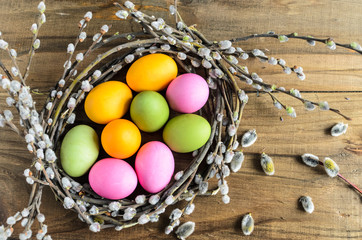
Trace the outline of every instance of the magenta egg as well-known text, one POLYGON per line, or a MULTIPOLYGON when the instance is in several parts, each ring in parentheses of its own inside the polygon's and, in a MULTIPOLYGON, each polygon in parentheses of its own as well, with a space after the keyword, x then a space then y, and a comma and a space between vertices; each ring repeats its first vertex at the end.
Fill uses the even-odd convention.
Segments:
POLYGON ((207 101, 209 96, 209 88, 204 78, 196 74, 192 73, 186 73, 179 76, 172 81, 169 85, 166 92, 166 97, 171 109, 183 113, 192 113, 197 111, 203 107, 207 101))
POLYGON ((112 158, 106 158, 97 162, 91 169, 89 175, 89 182, 92 189, 100 196, 108 199, 115 200, 124 198, 130 195, 135 189, 137 185, 137 176, 134 170, 128 163, 123 160, 112 158))
POLYGON ((170 149, 164 143, 157 141, 152 141, 143 145, 139 150, 136 156, 135 165, 135 169, 137 174, 138 180, 142 187, 147 191, 151 193, 156 193, 160 191, 167 186, 171 179, 174 171, 174 158, 172 153, 170 149))

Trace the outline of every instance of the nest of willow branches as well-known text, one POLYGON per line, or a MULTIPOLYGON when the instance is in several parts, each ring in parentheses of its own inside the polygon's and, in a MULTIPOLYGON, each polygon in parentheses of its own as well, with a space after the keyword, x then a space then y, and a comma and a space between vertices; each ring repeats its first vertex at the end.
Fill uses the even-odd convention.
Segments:
MULTIPOLYGON (((304 99, 296 89, 288 90, 265 82, 255 73, 249 73, 246 66, 238 64, 238 60, 247 60, 249 56, 279 67, 287 74, 294 74, 303 81, 305 77, 302 67, 289 67, 284 60, 266 56, 264 52, 258 49, 247 51, 232 45, 236 42, 258 37, 275 38, 285 43, 290 37, 307 41, 311 46, 320 41, 333 51, 338 46, 351 49, 362 54, 361 45, 354 43, 345 45, 336 43, 331 38, 323 39, 299 36, 295 34, 281 35, 272 32, 216 42, 208 40, 193 26, 187 26, 178 13, 176 4, 170 7, 170 13, 175 15, 176 27, 167 24, 163 19, 150 16, 135 9, 134 4, 128 1, 123 4, 114 3, 119 9, 115 15, 122 19, 131 18, 141 26, 142 31, 131 33, 116 33, 107 39, 101 39, 111 26, 104 25, 93 37, 93 42, 86 51, 75 54, 76 47, 84 41, 87 35, 85 31, 92 17, 92 12, 87 12, 79 24, 80 30, 75 42, 68 45, 69 56, 64 65, 64 73, 50 93, 40 113, 35 108, 29 88, 26 84, 32 57, 41 44, 37 37, 40 28, 45 21, 45 5, 43 1, 38 5, 39 15, 38 22, 32 25, 33 39, 29 62, 24 74, 21 74, 16 61, 16 51, 10 48, 6 41, 0 39, 0 47, 8 52, 14 66, 8 71, 4 64, 0 64, 5 73, 0 84, 9 94, 7 103, 18 110, 23 130, 18 129, 12 121, 13 117, 12 112, 6 109, 0 117, 1 126, 8 125, 26 140, 28 149, 33 155, 33 162, 30 168, 23 171, 27 182, 32 185, 29 204, 24 210, 8 218, 6 227, 1 227, 0 238, 5 239, 12 234, 12 226, 20 221, 25 230, 19 235, 20 239, 28 239, 32 236, 31 227, 36 219, 40 224, 40 230, 37 235, 38 239, 52 239, 47 233, 45 217, 39 210, 43 187, 48 185, 65 208, 77 212, 81 220, 89 224, 91 231, 97 232, 104 228, 113 227, 117 230, 156 221, 166 208, 181 200, 186 200, 183 209, 176 208, 172 211, 169 224, 164 231, 168 235, 180 222, 180 217, 185 214, 191 214, 194 208, 193 200, 200 195, 215 195, 220 192, 224 203, 229 203, 228 193, 229 189, 225 178, 240 169, 244 159, 241 149, 252 145, 258 137, 255 130, 248 131, 240 138, 237 133, 244 107, 248 101, 248 96, 239 86, 244 83, 270 95, 273 103, 278 109, 283 109, 292 117, 296 117, 295 109, 279 101, 273 92, 280 92, 300 100, 308 110, 313 110, 316 106, 323 110, 332 111, 348 119, 336 109, 330 108, 327 102, 315 102, 304 99), (198 113, 208 120, 212 128, 210 137, 205 145, 193 153, 187 168, 176 173, 172 182, 162 191, 153 195, 139 195, 132 199, 123 199, 115 201, 104 199, 93 192, 88 184, 82 184, 71 178, 61 168, 57 155, 61 137, 65 134, 66 126, 75 123, 75 111, 92 87, 111 79, 119 72, 138 58, 151 53, 163 53, 172 57, 185 72, 200 73, 206 79, 211 91, 207 104, 198 113), (85 58, 90 58, 92 52, 108 43, 118 42, 116 46, 98 55, 83 70, 78 67, 85 58), (209 187, 209 179, 216 178, 218 183, 215 188, 209 187)), ((193 222, 187 222, 177 229, 176 234, 182 239, 190 235, 194 228, 193 222)), ((262 165, 266 174, 271 175, 275 172, 272 160, 266 154, 262 154, 262 165)), ((329 174, 339 175, 338 168, 331 164, 325 165, 329 174)), ((307 165, 324 164, 309 155, 305 157, 307 165)), ((250 215, 245 221, 246 226, 252 228, 252 219, 250 215)), ((341 126, 335 129, 337 135, 346 129, 341 126)))

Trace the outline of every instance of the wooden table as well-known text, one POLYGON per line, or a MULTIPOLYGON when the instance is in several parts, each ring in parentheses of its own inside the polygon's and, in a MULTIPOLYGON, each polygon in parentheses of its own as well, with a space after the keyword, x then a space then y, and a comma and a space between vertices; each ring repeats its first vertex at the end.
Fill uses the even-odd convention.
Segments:
MULTIPOLYGON (((239 43, 243 49, 269 49, 268 55, 284 59, 291 65, 303 66, 306 77, 306 81, 300 81, 294 76, 283 74, 280 68, 261 63, 253 58, 245 62, 250 71, 258 72, 264 81, 286 87, 299 89, 304 97, 316 101, 326 101, 353 119, 346 134, 339 137, 332 137, 329 133, 330 128, 338 122, 348 122, 332 112, 313 111, 308 113, 299 102, 287 96, 277 95, 282 101, 287 101, 296 108, 298 118, 287 117, 284 111, 278 111, 266 94, 249 93, 250 100, 246 107, 239 134, 255 127, 259 137, 257 143, 244 151, 246 159, 241 170, 228 178, 231 201, 229 205, 223 205, 220 195, 209 197, 198 197, 195 202, 197 210, 190 216, 185 217, 182 221, 195 221, 196 229, 191 239, 362 239, 362 213, 361 196, 339 179, 327 177, 322 168, 313 169, 306 166, 299 160, 302 153, 312 153, 321 157, 331 157, 339 164, 341 174, 362 188, 362 166, 361 162, 362 146, 362 56, 345 49, 329 50, 321 43, 312 48, 305 41, 291 40, 285 44, 273 39, 258 39, 239 43), (259 155, 262 151, 268 153, 274 160, 276 171, 274 176, 265 176, 259 164, 259 155), (240 229, 241 217, 250 211, 255 219, 255 230, 250 237, 244 237, 240 229), (311 196, 315 205, 315 212, 307 215, 298 204, 298 198, 303 195, 311 196)), ((264 33, 271 30, 281 33, 297 32, 301 35, 312 35, 316 37, 332 37, 340 43, 362 42, 362 2, 355 0, 331 1, 300 1, 280 0, 272 1, 182 0, 179 4, 179 10, 187 24, 196 24, 208 39, 221 40, 257 33, 264 33)), ((116 20, 113 14, 116 10, 111 1, 83 0, 79 1, 48 1, 46 10, 47 20, 40 33, 41 47, 34 59, 30 80, 33 88, 45 93, 56 82, 62 74, 66 47, 74 38, 78 31, 77 24, 85 12, 90 10, 94 12, 94 17, 87 31, 91 37, 103 23, 113 24, 111 32, 125 32, 137 29, 137 24, 116 20)), ((27 203, 30 188, 22 175, 24 169, 29 167, 31 156, 27 151, 23 140, 7 128, 0 131, 0 224, 4 223, 7 217, 22 209, 27 203)), ((105 230, 97 234, 91 233, 73 212, 64 210, 48 189, 44 194, 42 208, 53 239, 175 239, 173 235, 164 235, 163 230, 167 223, 169 210, 158 222, 116 232, 112 230, 105 230)), ((0 0, 0 28, 4 37, 19 53, 20 66, 24 68, 31 39, 30 26, 35 19, 34 15, 38 1, 12 1, 0 0)), ((137 8, 173 22, 167 11, 170 1, 137 1, 137 8)), ((36 97, 39 108, 45 98, 44 94, 36 97)), ((0 109, 6 109, 5 101, 1 101, 0 109)), ((6 94, 1 92, 1 99, 5 99, 6 94)), ((7 58, 2 50, 1 59, 7 58)), ((87 42, 79 48, 86 49, 87 42)), ((253 90, 242 85, 247 90, 253 90)))

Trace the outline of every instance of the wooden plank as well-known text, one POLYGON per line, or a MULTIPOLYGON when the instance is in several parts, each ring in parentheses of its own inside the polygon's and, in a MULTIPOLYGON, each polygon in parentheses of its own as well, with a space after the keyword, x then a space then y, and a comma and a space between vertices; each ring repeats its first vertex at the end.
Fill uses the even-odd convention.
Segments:
MULTIPOLYGON (((318 111, 306 112, 298 101, 278 93, 278 98, 295 106, 298 117, 293 119, 274 108, 268 96, 264 94, 249 93, 250 101, 246 107, 239 135, 249 129, 256 128, 259 137, 256 144, 245 150, 246 159, 240 172, 229 177, 231 204, 223 205, 220 196, 196 198, 196 211, 182 221, 196 221, 196 231, 190 239, 241 239, 240 223, 242 215, 251 211, 256 222, 255 231, 248 239, 362 239, 362 210, 360 197, 346 186, 340 179, 330 179, 321 168, 312 169, 302 164, 299 156, 307 151, 322 157, 331 157, 340 165, 342 175, 362 187, 362 167, 360 163, 362 144, 362 111, 360 105, 362 99, 361 56, 345 50, 329 51, 323 46, 312 48, 305 43, 294 40, 281 44, 274 39, 266 40, 261 39, 248 41, 240 45, 243 49, 264 48, 270 49, 270 55, 283 58, 289 63, 303 66, 307 79, 303 82, 281 73, 280 69, 261 64, 256 59, 246 62, 250 70, 260 73, 264 80, 289 88, 294 87, 310 93, 301 92, 304 97, 316 101, 327 100, 331 106, 339 109, 352 118, 346 135, 337 138, 329 136, 328 131, 336 122, 345 121, 335 113, 318 111), (276 169, 276 176, 266 177, 259 166, 259 154, 264 151, 274 158, 276 169), (302 194, 312 196, 316 209, 311 215, 302 211, 297 201, 302 194), (337 91, 334 93, 315 93, 318 91, 337 91)), ((358 0, 328 1, 291 1, 287 0, 269 1, 262 0, 254 1, 223 1, 195 0, 191 1, 180 1, 179 10, 188 24, 196 23, 199 29, 210 39, 220 40, 271 30, 286 33, 297 31, 300 35, 332 36, 344 43, 353 41, 362 42, 362 33, 360 28, 362 5, 358 0)), ((114 25, 111 31, 125 32, 137 29, 137 24, 114 20, 108 13, 116 11, 111 2, 92 0, 84 1, 57 1, 47 3, 47 23, 41 31, 42 47, 34 59, 35 68, 30 77, 34 87, 43 92, 47 91, 59 78, 66 55, 65 48, 77 33, 77 22, 87 10, 95 10, 94 18, 90 25, 89 36, 105 23, 114 25)), ((50 190, 44 192, 42 208, 53 239, 175 239, 162 233, 167 224, 170 209, 162 216, 159 223, 153 223, 116 232, 110 229, 97 234, 91 233, 86 225, 79 221, 75 213, 64 210, 60 203, 55 201, 50 190)), ((0 225, 4 223, 7 217, 22 209, 27 203, 30 187, 24 182, 23 170, 29 166, 31 159, 23 141, 7 128, 0 131, 0 225)), ((27 51, 31 35, 28 29, 34 18, 33 14, 38 1, 10 1, 0 0, 0 28, 5 39, 19 51, 20 66, 25 67, 27 51)), ((147 12, 172 20, 167 14, 167 4, 163 1, 147 1, 136 1, 136 6, 147 12)), ((36 96, 39 108, 44 100, 44 95, 36 96)), ((182 158, 177 168, 187 165, 187 160, 182 158)), ((1 100, 0 109, 8 108, 1 100)), ((4 99, 6 94, 1 92, 0 99, 4 99)), ((5 54, 1 51, 0 56, 4 60, 5 54)), ((85 49, 87 43, 79 49, 85 49)), ((184 203, 177 204, 180 208, 184 203)))

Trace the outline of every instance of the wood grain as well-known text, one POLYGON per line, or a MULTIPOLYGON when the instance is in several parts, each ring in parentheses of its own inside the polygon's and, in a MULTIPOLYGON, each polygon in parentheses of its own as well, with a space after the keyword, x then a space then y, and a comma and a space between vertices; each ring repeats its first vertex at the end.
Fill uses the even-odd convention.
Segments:
MULTIPOLYGON (((325 175, 322 168, 311 169, 302 164, 299 155, 308 152, 323 157, 329 156, 338 163, 344 176, 361 187, 362 183, 362 167, 361 163, 362 149, 362 56, 346 50, 330 51, 323 46, 309 47, 306 43, 294 40, 281 44, 274 39, 258 39, 240 43, 242 49, 265 48, 270 50, 269 55, 284 59, 291 65, 303 66, 307 79, 301 82, 294 76, 286 76, 276 67, 271 67, 251 59, 244 63, 253 71, 258 72, 265 81, 289 88, 293 87, 302 91, 303 97, 316 101, 325 100, 352 118, 347 134, 336 138, 330 136, 328 132, 335 123, 345 120, 333 113, 320 111, 306 112, 300 103, 279 93, 277 97, 295 106, 298 117, 293 120, 273 107, 269 97, 264 94, 249 93, 250 101, 246 107, 239 134, 249 129, 256 128, 259 137, 256 144, 245 150, 246 159, 240 172, 229 177, 231 203, 224 206, 220 196, 196 198, 196 211, 190 216, 185 217, 182 221, 196 221, 196 231, 189 239, 243 239, 240 228, 241 216, 251 211, 256 222, 255 230, 249 239, 362 239, 362 215, 361 198, 339 179, 331 179, 325 175), (258 162, 259 154, 264 151, 274 158, 276 170, 275 176, 268 177, 264 175, 258 162), (302 211, 297 201, 302 194, 312 196, 316 209, 312 215, 302 211)), ((318 37, 332 37, 341 43, 362 42, 361 22, 362 2, 355 0, 331 1, 300 1, 284 0, 268 1, 264 0, 246 1, 181 0, 178 9, 188 24, 195 24, 209 39, 220 40, 272 30, 283 33, 297 32, 301 35, 312 35, 318 37)), ((61 0, 47 2, 47 22, 41 30, 41 47, 34 59, 34 67, 29 79, 34 89, 44 92, 56 83, 62 72, 66 47, 77 33, 77 23, 86 11, 93 10, 94 17, 88 30, 90 37, 104 23, 113 24, 111 33, 138 30, 135 23, 115 20, 112 14, 116 11, 111 2, 98 0, 78 1, 61 0)), ((51 191, 45 191, 41 210, 45 213, 50 232, 54 239, 176 239, 173 235, 163 235, 163 229, 167 224, 169 209, 161 218, 160 223, 153 223, 116 232, 112 230, 105 230, 97 234, 91 233, 86 225, 79 221, 75 213, 64 210, 60 203, 56 202, 51 191)), ((30 165, 31 157, 26 150, 23 140, 8 129, 0 129, 0 225, 4 223, 7 217, 22 209, 27 203, 30 188, 25 182, 21 172, 30 165)), ((0 0, 0 28, 4 37, 18 52, 21 68, 25 67, 31 36, 29 28, 35 18, 34 14, 38 1, 10 1, 0 0)), ((136 1, 136 6, 142 10, 172 21, 167 12, 168 2, 157 0, 136 1)), ((37 96, 38 107, 42 106, 45 96, 37 96)), ((0 101, 0 109, 6 109, 5 101, 0 101)), ((0 57, 6 64, 5 54, 1 51, 0 57)), ((6 94, 2 92, 0 98, 5 100, 6 94)), ((79 48, 85 49, 88 41, 79 48)))

